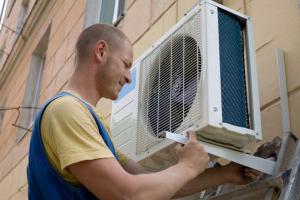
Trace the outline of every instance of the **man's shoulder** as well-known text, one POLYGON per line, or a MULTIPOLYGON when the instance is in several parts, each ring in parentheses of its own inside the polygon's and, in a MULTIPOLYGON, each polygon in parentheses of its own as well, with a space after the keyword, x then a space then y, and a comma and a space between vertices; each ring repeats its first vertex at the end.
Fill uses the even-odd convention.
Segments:
POLYGON ((44 115, 49 115, 51 114, 52 116, 59 115, 63 115, 64 117, 71 116, 75 114, 85 114, 89 113, 88 109, 85 106, 85 105, 78 100, 71 96, 64 96, 57 99, 56 99, 49 104, 46 109, 44 115))

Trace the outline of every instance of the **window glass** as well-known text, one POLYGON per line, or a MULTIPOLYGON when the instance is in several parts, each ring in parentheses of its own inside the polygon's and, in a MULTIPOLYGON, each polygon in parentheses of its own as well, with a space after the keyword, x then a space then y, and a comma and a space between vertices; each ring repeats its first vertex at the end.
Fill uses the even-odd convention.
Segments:
POLYGON ((124 7, 124 0, 102 0, 101 10, 100 19, 99 21, 102 23, 106 23, 113 24, 118 21, 119 18, 123 15, 124 7))

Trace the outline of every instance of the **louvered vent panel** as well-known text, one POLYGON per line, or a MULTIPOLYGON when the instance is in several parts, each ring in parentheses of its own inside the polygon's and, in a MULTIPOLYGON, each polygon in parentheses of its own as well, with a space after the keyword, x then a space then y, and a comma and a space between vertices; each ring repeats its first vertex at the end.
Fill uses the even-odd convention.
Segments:
POLYGON ((245 72, 243 30, 244 25, 234 16, 225 11, 219 9, 218 15, 219 27, 220 54, 221 72, 222 98, 222 117, 224 122, 241 127, 249 128, 249 121, 246 84, 245 72))
POLYGON ((200 100, 201 92, 201 85, 204 73, 201 54, 202 50, 201 41, 201 28, 200 11, 193 16, 182 26, 159 45, 141 61, 140 72, 140 85, 138 109, 137 138, 136 144, 137 146, 137 153, 141 153, 145 151, 160 142, 164 140, 162 133, 163 131, 180 132, 194 124, 195 121, 201 119, 202 108, 200 100))

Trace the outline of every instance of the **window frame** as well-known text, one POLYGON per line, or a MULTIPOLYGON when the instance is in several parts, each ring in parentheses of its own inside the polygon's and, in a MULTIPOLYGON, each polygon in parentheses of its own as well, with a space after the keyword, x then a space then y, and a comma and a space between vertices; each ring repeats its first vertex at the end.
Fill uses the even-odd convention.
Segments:
POLYGON ((30 129, 32 125, 37 112, 37 107, 38 107, 40 91, 42 75, 43 74, 44 62, 45 56, 41 56, 34 53, 33 52, 32 56, 29 73, 26 86, 25 91, 23 102, 23 107, 28 107, 26 108, 21 108, 20 118, 18 123, 19 129, 16 140, 18 144, 19 143, 29 130, 27 129, 30 129), (32 108, 28 108, 29 107, 33 107, 32 108))
POLYGON ((4 0, 1 10, 0 19, 0 31, 2 29, 2 25, 4 21, 5 15, 6 13, 8 0, 4 0))
POLYGON ((40 41, 35 49, 32 54, 29 72, 22 105, 26 107, 21 110, 19 121, 18 124, 19 130, 16 138, 16 142, 19 143, 22 139, 29 131, 32 125, 38 110, 38 108, 41 86, 47 51, 49 40, 51 26, 49 26, 40 40, 40 41), (31 106, 33 108, 27 108, 31 106))
POLYGON ((116 26, 120 20, 121 20, 124 15, 124 4, 125 4, 124 0, 103 0, 101 1, 100 12, 100 17, 98 21, 98 22, 103 23, 108 23, 116 26), (109 12, 111 11, 112 8, 113 10, 113 12, 109 12))

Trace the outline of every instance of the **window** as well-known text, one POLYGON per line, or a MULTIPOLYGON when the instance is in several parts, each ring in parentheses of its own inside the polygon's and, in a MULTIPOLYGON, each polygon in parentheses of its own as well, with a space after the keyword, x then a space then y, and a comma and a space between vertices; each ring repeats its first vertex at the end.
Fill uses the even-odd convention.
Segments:
POLYGON ((0 1, 0 6, 1 10, 0 17, 0 30, 2 28, 2 24, 4 19, 6 9, 7 1, 8 0, 3 0, 5 1, 0 1))
POLYGON ((21 114, 18 127, 20 127, 19 131, 17 135, 17 142, 19 142, 28 131, 34 119, 37 112, 38 102, 40 93, 40 89, 42 73, 44 65, 48 43, 50 32, 50 27, 49 27, 37 46, 35 50, 32 55, 29 73, 22 106, 21 114))
POLYGON ((115 24, 120 20, 123 15, 124 9, 124 0, 102 0, 101 6, 100 19, 99 21, 104 23, 115 24))
POLYGON ((99 23, 104 23, 113 24, 116 26, 120 20, 124 15, 124 0, 87 0, 86 3, 85 17, 84 28, 86 28, 92 25, 101 22, 99 23))

